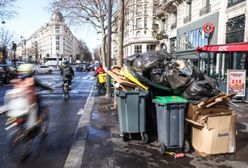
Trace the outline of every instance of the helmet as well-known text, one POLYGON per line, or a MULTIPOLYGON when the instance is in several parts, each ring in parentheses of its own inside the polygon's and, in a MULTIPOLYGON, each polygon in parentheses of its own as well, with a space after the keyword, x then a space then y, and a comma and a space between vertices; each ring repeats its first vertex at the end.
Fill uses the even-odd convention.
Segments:
POLYGON ((17 69, 18 73, 21 74, 34 74, 34 65, 32 64, 20 64, 17 69))
POLYGON ((69 65, 69 61, 65 60, 67 61, 64 61, 64 65, 69 65))

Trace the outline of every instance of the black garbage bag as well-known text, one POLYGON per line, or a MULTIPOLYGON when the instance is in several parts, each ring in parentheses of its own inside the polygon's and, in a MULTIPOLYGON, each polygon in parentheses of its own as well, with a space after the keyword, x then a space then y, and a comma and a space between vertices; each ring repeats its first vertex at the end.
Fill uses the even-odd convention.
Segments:
POLYGON ((135 59, 136 59, 140 57, 140 54, 138 53, 134 53, 136 54, 131 55, 124 59, 124 64, 129 65, 127 66, 132 66, 135 59))
POLYGON ((208 76, 204 76, 205 78, 204 80, 200 80, 198 79, 193 81, 185 90, 182 94, 181 96, 187 99, 194 101, 201 101, 201 100, 216 96, 217 95, 220 93, 220 90, 217 84, 217 81, 214 79, 208 76))
POLYGON ((180 59, 176 59, 178 60, 173 60, 169 62, 165 65, 164 76, 166 80, 170 85, 176 95, 181 94, 191 82, 195 79, 194 72, 194 66, 190 62, 180 59))
POLYGON ((147 51, 149 52, 142 53, 141 56, 143 68, 143 71, 146 71, 152 68, 163 67, 164 67, 164 60, 168 60, 173 58, 166 52, 160 51, 147 51))
POLYGON ((159 89, 165 91, 169 93, 173 93, 173 91, 170 87, 168 83, 168 85, 164 84, 160 84, 153 81, 146 77, 142 74, 135 72, 131 72, 133 76, 134 75, 141 83, 145 83, 147 85, 156 89, 159 89))
POLYGON ((153 81, 160 84, 163 84, 164 80, 164 78, 163 74, 164 70, 161 68, 153 68, 155 69, 151 69, 150 74, 152 82, 153 81))
POLYGON ((149 51, 147 52, 134 54, 129 56, 124 60, 124 64, 130 68, 130 70, 131 70, 135 72, 145 72, 149 71, 153 68, 163 68, 165 64, 165 62, 169 61, 173 58, 169 53, 161 51, 149 51))

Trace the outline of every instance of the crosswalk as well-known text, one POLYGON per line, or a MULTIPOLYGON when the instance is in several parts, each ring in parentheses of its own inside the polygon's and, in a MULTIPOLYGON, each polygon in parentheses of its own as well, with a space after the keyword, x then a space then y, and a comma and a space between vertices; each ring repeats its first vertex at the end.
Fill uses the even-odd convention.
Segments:
MULTIPOLYGON (((91 75, 86 75, 88 76, 82 76, 84 77, 78 76, 74 77, 72 83, 72 89, 70 92, 71 97, 79 97, 87 95, 90 91, 90 88, 91 87, 84 87, 87 85, 91 86, 92 84, 92 83, 96 82, 96 81, 95 77, 91 75), (79 84, 73 84, 74 82, 79 84), (89 89, 83 89, 85 88, 89 88, 89 89)), ((53 92, 52 92, 45 90, 44 90, 38 93, 42 96, 52 98, 57 97, 63 97, 63 88, 62 90, 63 81, 61 76, 51 76, 52 79, 49 80, 47 76, 43 78, 43 76, 41 76, 38 78, 44 82, 41 82, 49 86, 50 86, 54 89, 53 92)))

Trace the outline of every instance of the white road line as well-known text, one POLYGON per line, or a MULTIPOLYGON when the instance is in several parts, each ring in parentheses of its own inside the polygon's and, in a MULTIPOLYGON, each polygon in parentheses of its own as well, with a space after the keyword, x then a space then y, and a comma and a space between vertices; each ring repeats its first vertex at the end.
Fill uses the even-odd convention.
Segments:
POLYGON ((84 109, 85 110, 80 109, 80 110, 78 113, 82 114, 79 120, 78 125, 74 134, 72 146, 68 155, 65 163, 64 168, 81 168, 82 163, 85 149, 86 142, 88 134, 88 130, 87 126, 89 123, 92 109, 94 102, 94 95, 92 96, 93 91, 94 87, 94 83, 91 88, 91 90, 86 102, 84 109))

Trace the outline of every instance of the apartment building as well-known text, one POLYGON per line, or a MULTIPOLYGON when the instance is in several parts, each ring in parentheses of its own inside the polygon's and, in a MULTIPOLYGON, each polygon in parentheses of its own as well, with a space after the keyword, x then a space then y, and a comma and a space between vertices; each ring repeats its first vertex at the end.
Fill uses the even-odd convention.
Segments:
POLYGON ((135 53, 139 53, 146 52, 146 51, 159 49, 159 42, 156 38, 156 36, 159 31, 158 21, 155 16, 156 10, 158 6, 159 1, 157 0, 128 0, 125 9, 125 16, 124 39, 124 57, 126 57, 135 53))
POLYGON ((202 70, 206 70, 206 67, 210 66, 211 73, 218 73, 219 68, 221 68, 222 75, 225 76, 227 69, 238 68, 243 68, 247 69, 248 65, 248 56, 243 53, 224 54, 220 56, 220 54, 212 54, 210 57, 210 63, 207 65, 207 58, 206 54, 197 55, 196 48, 209 44, 213 45, 216 44, 227 44, 248 41, 248 27, 247 23, 248 19, 247 15, 248 5, 247 0, 160 0, 156 15, 160 20, 160 24, 168 38, 160 42, 165 42, 169 50, 173 55, 178 57, 192 60, 195 64, 199 63, 202 70), (214 31, 211 37, 203 31, 203 26, 206 24, 210 24, 214 26, 214 31))
POLYGON ((36 31, 27 39, 25 39, 25 44, 24 41, 22 41, 21 45, 18 46, 23 48, 24 43, 25 45, 25 53, 23 53, 24 50, 22 49, 17 54, 21 54, 21 55, 24 60, 35 61, 42 63, 44 63, 46 59, 46 58, 57 57, 64 59, 73 60, 77 59, 76 58, 78 54, 79 56, 79 47, 80 43, 77 38, 73 35, 68 26, 64 23, 64 18, 60 11, 56 10, 55 10, 51 17, 50 21, 41 27, 36 31))

